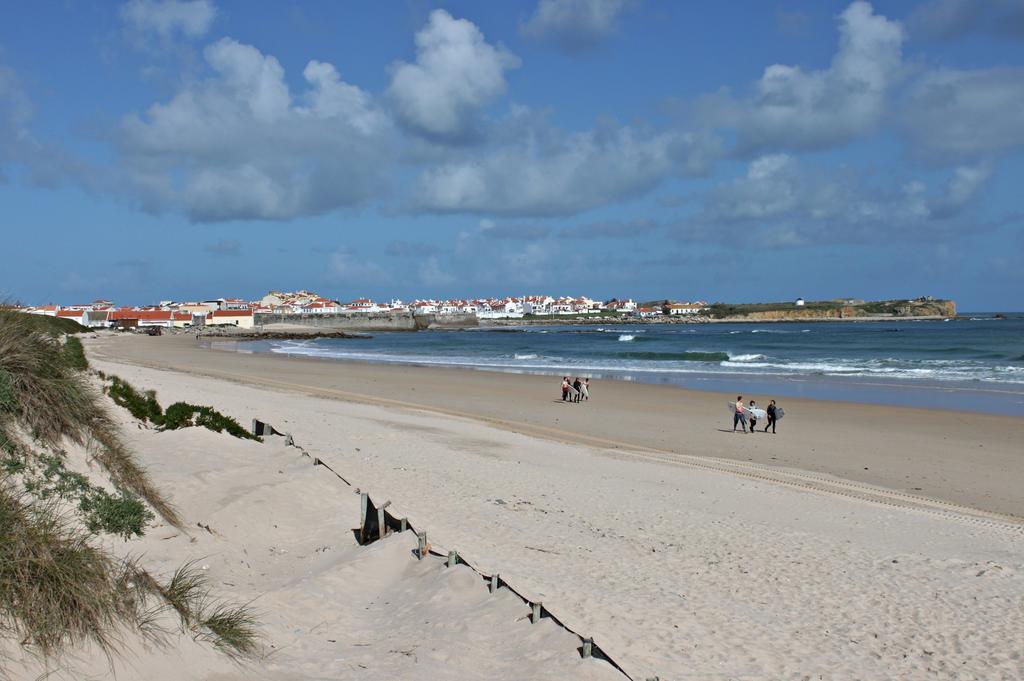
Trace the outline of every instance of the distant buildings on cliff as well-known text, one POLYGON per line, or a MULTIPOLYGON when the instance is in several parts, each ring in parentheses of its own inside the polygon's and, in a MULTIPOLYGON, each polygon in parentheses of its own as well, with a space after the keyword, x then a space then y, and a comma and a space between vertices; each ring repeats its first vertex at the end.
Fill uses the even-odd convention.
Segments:
POLYGON ((555 297, 544 295, 496 298, 438 300, 434 299, 418 299, 408 303, 395 299, 381 304, 367 297, 344 302, 323 297, 313 292, 303 290, 294 292, 271 291, 259 300, 248 301, 240 298, 220 298, 189 302, 163 301, 156 305, 127 307, 119 306, 108 300, 98 300, 82 305, 50 305, 20 308, 23 312, 72 319, 86 327, 97 328, 124 327, 175 327, 231 325, 241 328, 253 328, 258 315, 302 315, 403 313, 445 315, 474 315, 481 319, 512 319, 530 316, 587 315, 613 314, 631 317, 650 317, 660 315, 697 315, 709 306, 705 301, 668 303, 657 307, 638 306, 632 299, 600 301, 585 297, 555 297))

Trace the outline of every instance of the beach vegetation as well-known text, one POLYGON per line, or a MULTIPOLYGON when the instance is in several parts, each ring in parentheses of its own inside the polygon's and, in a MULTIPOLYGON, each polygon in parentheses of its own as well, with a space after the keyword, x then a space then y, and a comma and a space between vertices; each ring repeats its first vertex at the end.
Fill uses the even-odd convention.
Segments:
POLYGON ((84 350, 82 342, 75 336, 66 336, 63 347, 64 358, 68 366, 77 370, 87 370, 89 366, 84 350))
POLYGON ((211 598, 207 574, 195 561, 189 561, 178 568, 167 583, 156 587, 164 600, 178 615, 182 631, 190 633, 194 639, 208 642, 222 652, 234 658, 252 657, 257 653, 260 639, 257 617, 249 604, 239 605, 215 600, 211 598))
MULTIPOLYGON (((86 644, 94 644, 111 660, 122 649, 125 633, 130 632, 157 643, 168 633, 156 624, 162 613, 174 610, 183 619, 182 631, 234 658, 255 656, 259 640, 256 617, 248 605, 236 605, 211 598, 204 574, 191 563, 165 588, 132 558, 120 559, 92 542, 99 532, 130 539, 141 535, 156 512, 178 528, 183 523, 126 446, 82 364, 85 356, 80 345, 40 327, 29 314, 0 312, 0 637, 50 666, 50 661, 86 644), (88 475, 70 469, 64 447, 69 442, 83 447, 108 475, 110 486, 96 485, 88 475)), ((153 394, 142 394, 141 402, 148 415, 163 417, 153 394)), ((213 411, 205 417, 219 423, 213 411)))
MULTIPOLYGON (((26 435, 39 449, 57 451, 68 441, 88 448, 92 456, 108 473, 116 488, 132 493, 146 502, 172 525, 179 526, 181 521, 170 504, 154 485, 119 436, 117 426, 103 404, 101 395, 90 382, 88 374, 72 365, 60 339, 38 329, 31 314, 0 312, 0 374, 4 375, 0 413, 0 426, 6 441, 17 444, 20 435, 26 435)), ((24 447, 30 454, 35 448, 24 447)))
POLYGON ((159 426, 162 422, 163 411, 157 400, 155 391, 140 391, 130 384, 116 376, 111 376, 112 383, 107 389, 107 393, 116 404, 126 409, 137 419, 144 422, 149 422, 159 426))
POLYGON ((205 574, 193 561, 178 569, 168 584, 162 585, 131 557, 120 560, 91 544, 89 536, 60 513, 56 505, 12 493, 5 481, 0 481, 0 637, 18 641, 23 650, 45 660, 57 658, 67 651, 91 642, 110 658, 121 651, 124 633, 131 630, 149 642, 161 642, 167 633, 156 623, 163 612, 175 611, 181 620, 181 631, 236 659, 253 657, 258 653, 260 640, 257 617, 249 605, 237 605, 212 599, 205 574))
POLYGON ((188 427, 203 427, 216 432, 225 432, 237 438, 259 440, 233 418, 225 415, 211 407, 181 402, 173 403, 164 410, 158 402, 155 391, 150 390, 142 391, 116 376, 111 376, 111 385, 107 388, 107 392, 115 403, 125 408, 137 419, 154 424, 162 430, 175 430, 188 427))
POLYGON ((183 402, 177 402, 168 407, 162 421, 162 427, 167 430, 172 430, 185 427, 198 426, 217 432, 226 432, 235 437, 245 439, 259 440, 259 438, 251 433, 243 427, 233 418, 225 415, 211 407, 190 404, 183 402))
POLYGON ((89 535, 79 530, 62 515, 53 503, 44 503, 11 493, 8 485, 0 483, 0 636, 20 641, 23 648, 44 658, 50 658, 69 648, 91 642, 109 656, 117 650, 121 627, 130 627, 145 635, 143 603, 129 586, 135 569, 132 563, 119 561, 89 543, 89 535))

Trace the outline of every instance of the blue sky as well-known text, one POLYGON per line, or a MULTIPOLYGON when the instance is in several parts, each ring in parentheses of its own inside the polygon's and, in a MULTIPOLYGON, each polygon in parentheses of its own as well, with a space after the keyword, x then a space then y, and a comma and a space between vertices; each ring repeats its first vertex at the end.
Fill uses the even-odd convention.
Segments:
POLYGON ((532 0, 520 2, 256 3, 221 0, 55 1, 10 5, 0 26, 0 215, 4 252, 0 295, 30 303, 85 301, 100 297, 128 303, 221 296, 257 297, 268 289, 310 288, 333 297, 436 297, 530 293, 749 301, 796 298, 944 296, 968 310, 1024 310, 1024 199, 1024 0, 923 0, 919 2, 787 2, 683 3, 649 0, 532 0))

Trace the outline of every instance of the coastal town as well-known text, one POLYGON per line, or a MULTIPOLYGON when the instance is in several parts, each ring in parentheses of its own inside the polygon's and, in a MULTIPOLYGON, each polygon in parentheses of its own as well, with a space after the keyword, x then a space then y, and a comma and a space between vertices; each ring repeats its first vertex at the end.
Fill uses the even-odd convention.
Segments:
POLYGON ((664 316, 698 315, 709 309, 706 301, 665 302, 657 306, 641 305, 631 299, 596 300, 586 296, 577 297, 541 295, 514 297, 436 300, 418 299, 408 303, 395 299, 385 302, 364 298, 343 302, 308 291, 284 292, 275 290, 254 301, 229 296, 188 302, 164 300, 152 305, 120 306, 109 300, 99 299, 86 304, 15 306, 24 313, 69 319, 89 328, 139 328, 150 327, 179 328, 229 326, 248 329, 258 325, 261 315, 302 318, 319 315, 353 316, 382 314, 429 315, 440 317, 474 317, 480 320, 492 319, 557 318, 565 316, 613 315, 636 319, 664 316))

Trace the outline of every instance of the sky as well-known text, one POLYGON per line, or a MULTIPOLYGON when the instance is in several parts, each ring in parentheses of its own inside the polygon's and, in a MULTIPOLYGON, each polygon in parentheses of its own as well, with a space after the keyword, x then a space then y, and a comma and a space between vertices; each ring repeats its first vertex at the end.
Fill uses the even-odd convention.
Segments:
POLYGON ((854 297, 873 299, 930 295, 955 299, 961 310, 1022 310, 1024 302, 1024 0, 920 0, 916 2, 780 2, 681 3, 668 0, 588 0, 328 2, 196 0, 56 1, 8 4, 0 31, 0 297, 30 304, 87 302, 100 297, 127 304, 220 297, 260 298, 267 290, 309 289, 339 300, 545 294, 743 302, 854 297))

